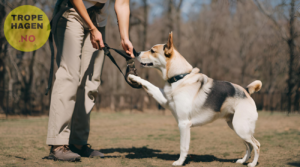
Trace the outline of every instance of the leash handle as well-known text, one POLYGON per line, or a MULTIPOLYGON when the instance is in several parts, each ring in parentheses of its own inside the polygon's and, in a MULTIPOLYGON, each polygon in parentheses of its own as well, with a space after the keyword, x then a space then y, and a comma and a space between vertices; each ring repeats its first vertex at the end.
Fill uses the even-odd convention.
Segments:
MULTIPOLYGON (((134 58, 132 58, 132 57, 123 50, 121 50, 109 47, 107 43, 104 43, 106 49, 107 47, 108 51, 110 49, 114 50, 114 51, 125 58, 126 60, 127 61, 134 58)), ((138 57, 140 53, 141 52, 137 52, 133 47, 133 53, 135 57, 138 57)))

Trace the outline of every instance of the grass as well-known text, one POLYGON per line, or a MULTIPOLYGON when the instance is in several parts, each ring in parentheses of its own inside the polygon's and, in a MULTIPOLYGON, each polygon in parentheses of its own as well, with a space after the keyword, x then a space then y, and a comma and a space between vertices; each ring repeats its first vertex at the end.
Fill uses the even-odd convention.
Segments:
MULTIPOLYGON (((89 139, 89 143, 96 149, 100 149, 107 157, 103 159, 95 159, 82 158, 81 162, 72 163, 47 160, 41 159, 49 153, 49 148, 45 143, 47 132, 47 117, 37 117, 9 119, 0 119, 0 166, 119 166, 170 166, 179 156, 179 131, 174 118, 168 111, 166 115, 157 112, 147 113, 128 113, 124 112, 112 113, 107 113, 93 112, 91 115, 91 130, 89 139)), ((260 112, 257 124, 255 136, 261 143, 261 152, 258 166, 266 167, 270 166, 300 166, 300 114, 294 114, 287 116, 282 113, 275 113, 260 112)), ((218 120, 210 124, 200 127, 193 128, 191 134, 191 141, 189 155, 184 166, 190 167, 195 166, 244 166, 246 165, 235 164, 236 159, 241 158, 245 153, 245 147, 241 140, 227 125, 224 120, 218 120)))

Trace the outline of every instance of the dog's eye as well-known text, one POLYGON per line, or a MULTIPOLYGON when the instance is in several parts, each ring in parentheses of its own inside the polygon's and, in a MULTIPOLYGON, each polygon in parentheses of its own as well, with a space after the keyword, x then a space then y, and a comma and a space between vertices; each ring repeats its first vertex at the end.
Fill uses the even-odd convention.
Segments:
POLYGON ((151 49, 151 53, 155 53, 155 51, 151 49))

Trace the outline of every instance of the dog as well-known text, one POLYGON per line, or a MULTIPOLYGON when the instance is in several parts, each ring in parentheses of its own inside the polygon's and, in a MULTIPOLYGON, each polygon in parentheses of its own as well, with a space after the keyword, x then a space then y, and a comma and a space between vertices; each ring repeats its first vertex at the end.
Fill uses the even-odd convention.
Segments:
POLYGON ((162 77, 165 81, 163 92, 160 89, 149 82, 137 76, 129 75, 129 79, 142 85, 146 92, 151 96, 161 105, 165 108, 170 109, 178 124, 180 132, 180 158, 172 164, 175 166, 182 166, 188 154, 190 139, 190 128, 196 126, 200 126, 211 122, 219 118, 224 118, 231 129, 235 131, 238 136, 243 139, 246 146, 246 154, 242 159, 238 159, 235 163, 245 163, 250 157, 252 150, 254 150, 254 160, 247 166, 252 167, 256 166, 259 156, 260 144, 253 136, 258 115, 255 102, 250 95, 260 90, 262 86, 262 82, 258 80, 251 83, 245 88, 233 83, 214 80, 201 73, 198 68, 193 68, 179 52, 175 48, 173 44, 173 36, 172 31, 169 35, 167 44, 160 44, 153 46, 150 50, 141 52, 137 58, 143 67, 149 67, 158 69, 162 73, 162 77))

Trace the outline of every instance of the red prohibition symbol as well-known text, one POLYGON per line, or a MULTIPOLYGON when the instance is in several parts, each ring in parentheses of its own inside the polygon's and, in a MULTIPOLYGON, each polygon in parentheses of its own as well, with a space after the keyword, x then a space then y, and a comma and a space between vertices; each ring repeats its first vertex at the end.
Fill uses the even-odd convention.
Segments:
POLYGON ((34 42, 35 40, 35 36, 33 35, 28 36, 28 39, 26 34, 24 38, 24 36, 21 36, 21 41, 18 42, 23 42, 24 40, 27 41, 27 40, 31 42, 34 42))

